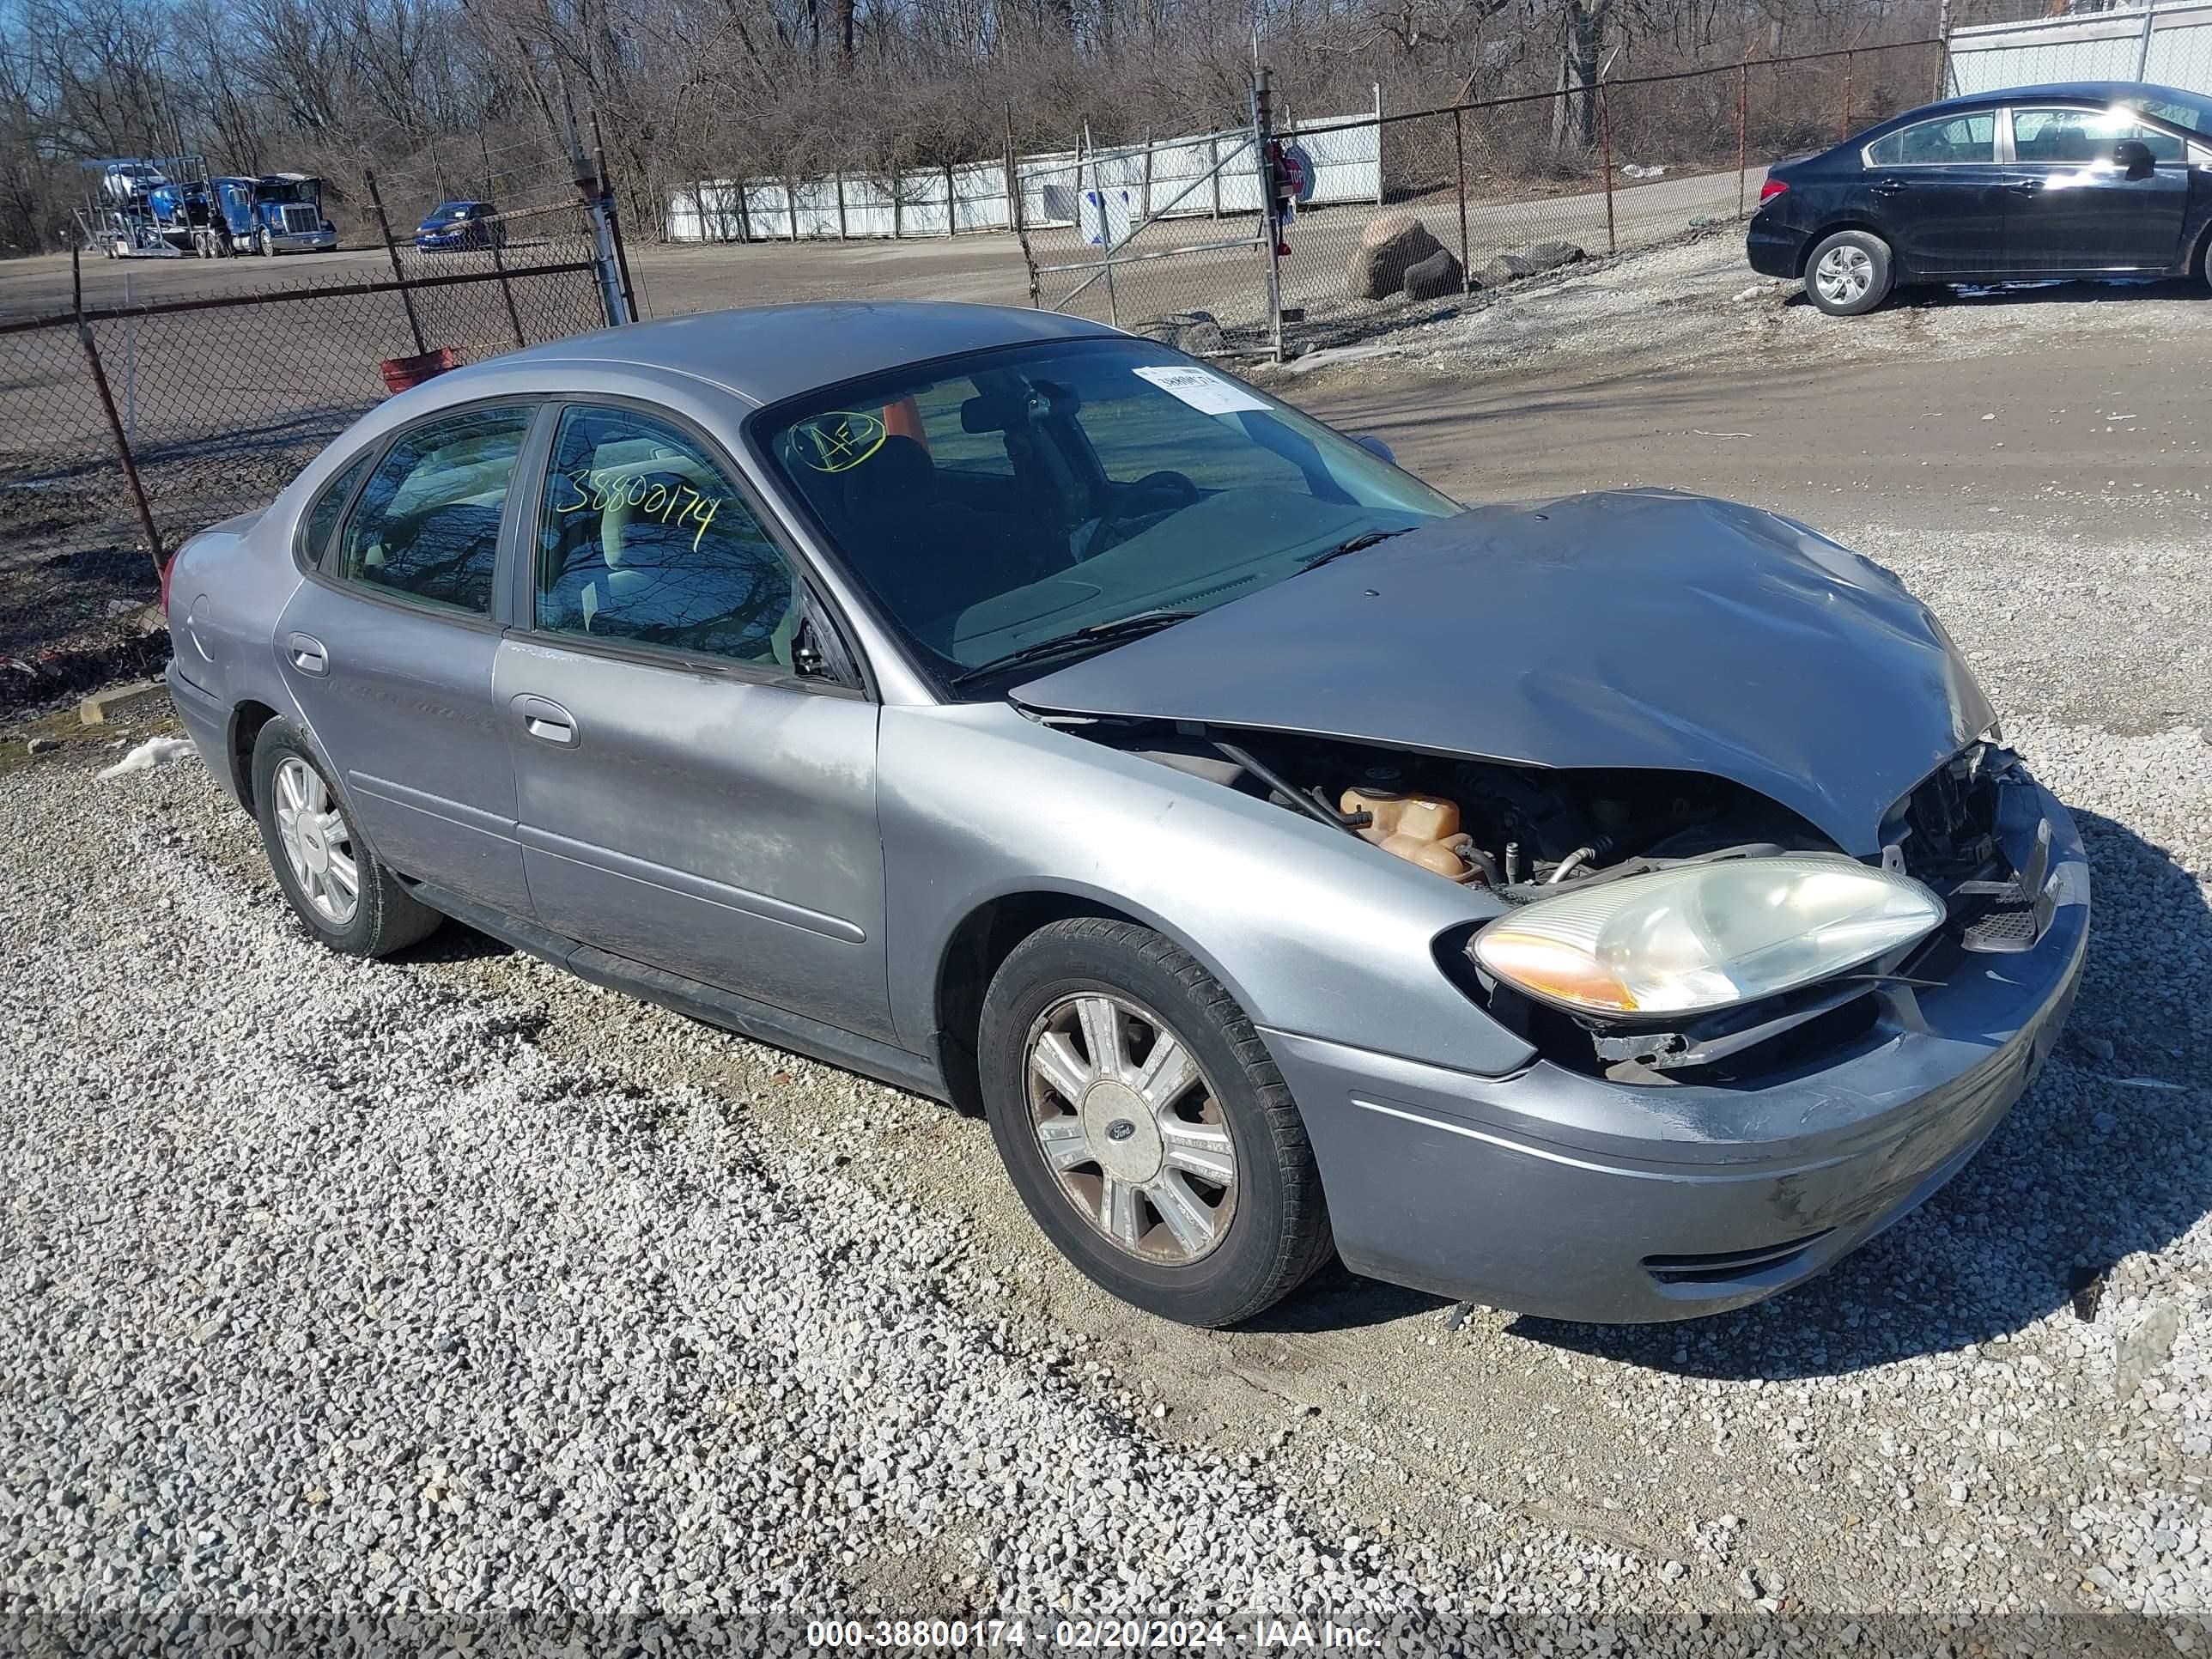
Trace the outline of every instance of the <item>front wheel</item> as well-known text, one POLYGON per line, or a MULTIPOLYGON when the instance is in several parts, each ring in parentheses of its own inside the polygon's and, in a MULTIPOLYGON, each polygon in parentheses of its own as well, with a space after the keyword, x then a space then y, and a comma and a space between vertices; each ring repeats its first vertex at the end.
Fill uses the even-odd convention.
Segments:
POLYGON ((1048 926, 1018 945, 999 970, 986 997, 979 1049, 986 1111, 1001 1159, 1030 1213, 1047 1236, 1087 1277, 1124 1301, 1182 1323, 1229 1326, 1255 1316, 1300 1285, 1333 1252, 1320 1180, 1303 1121, 1279 1074, 1241 1007, 1194 958, 1158 934, 1129 921, 1078 917, 1048 926))
POLYGON ((1805 286, 1808 298, 1826 313, 1840 316, 1857 315, 1875 308, 1889 295, 1893 283, 1893 261, 1891 247, 1879 237, 1864 231, 1845 230, 1823 239, 1812 252, 1806 266, 1805 286))
POLYGON ((272 235, 269 230, 264 228, 258 233, 258 247, 261 256, 266 258, 274 258, 276 251, 272 235))

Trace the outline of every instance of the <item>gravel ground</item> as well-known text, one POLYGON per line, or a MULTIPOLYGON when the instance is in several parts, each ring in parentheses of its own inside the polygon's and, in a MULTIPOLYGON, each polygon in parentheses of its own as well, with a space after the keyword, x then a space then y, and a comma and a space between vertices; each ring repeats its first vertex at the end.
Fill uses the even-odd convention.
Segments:
MULTIPOLYGON (((1820 487, 1796 508, 1900 571, 1945 616, 2033 763, 2081 816, 2098 880, 2096 935, 2069 1038, 1983 1155, 1923 1210, 1809 1286, 1738 1316, 1643 1330, 1554 1326, 1328 1274, 1272 1320, 1229 1334, 1164 1326, 1109 1301, 1051 1255, 1006 1189, 980 1122, 583 985, 454 928, 399 963, 362 966, 316 951, 278 900, 252 830, 193 764, 95 781, 109 744, 42 723, 40 755, 0 739, 0 1652, 339 1647, 658 1651, 805 1644, 806 1618, 994 1614, 1053 1646, 1052 1619, 1221 1613, 1227 1649, 1250 1649, 1255 1616, 1334 1615, 1430 1651, 2176 1652, 2212 1642, 2212 764, 2203 500, 2168 430, 2110 436, 2114 474, 2081 472, 2083 392, 2007 405, 2039 471, 1993 521, 1980 497, 1919 490, 1920 402, 1916 381, 1858 501, 1820 487)), ((1757 482, 1709 485, 1786 503, 1795 458, 1768 456, 1757 482)), ((1510 453, 1494 422, 1477 428, 1468 470, 1510 453)), ((1680 436, 1650 466, 1706 453, 1680 436)))

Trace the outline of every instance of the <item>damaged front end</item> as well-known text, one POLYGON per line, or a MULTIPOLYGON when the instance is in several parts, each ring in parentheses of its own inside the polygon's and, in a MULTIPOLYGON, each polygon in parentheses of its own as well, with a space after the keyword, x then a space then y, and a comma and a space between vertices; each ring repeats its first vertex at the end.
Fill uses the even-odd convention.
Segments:
MULTIPOLYGON (((2051 843, 2030 779, 1993 732, 1937 769, 1885 816, 1879 857, 1855 860, 1805 818, 1741 783, 1703 773, 1662 769, 1549 769, 1339 739, 1167 721, 1042 714, 1047 723, 1299 813, 1448 881, 1487 894, 1504 911, 1449 931, 1434 942, 1437 964, 1473 1000, 1557 1066, 1618 1082, 1741 1084, 1767 1080, 1839 1054, 1874 1030, 1887 994, 1942 982, 1964 956, 2030 949, 2049 926, 2055 896, 2045 890, 2051 843), (1711 1006, 1579 1006, 1571 994, 1547 994, 1539 977, 1498 970, 1498 945, 1516 919, 1557 915, 1571 895, 1588 910, 1649 896, 1658 887, 1752 890, 1750 926, 1767 959, 1764 973, 1741 974, 1701 993, 1711 1006), (1757 907, 1781 905, 1784 876, 1826 893, 1832 910, 1838 885, 1876 900, 1879 917, 1848 905, 1829 918, 1828 957, 1776 966, 1774 951, 1802 944, 1757 907)), ((1658 903, 1632 920, 1639 949, 1677 955, 1706 915, 1685 923, 1695 903, 1658 903)))

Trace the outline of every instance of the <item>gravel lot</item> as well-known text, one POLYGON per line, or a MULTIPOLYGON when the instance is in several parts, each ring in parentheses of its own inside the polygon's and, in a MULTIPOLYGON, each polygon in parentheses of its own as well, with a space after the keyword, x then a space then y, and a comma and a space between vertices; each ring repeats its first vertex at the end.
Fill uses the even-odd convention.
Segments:
POLYGON ((2097 875, 2098 928, 2070 1038, 1982 1157, 1923 1211, 1808 1288, 1735 1316, 1644 1330, 1553 1326, 1328 1274, 1259 1329, 1200 1334, 1131 1315, 1060 1264, 1006 1191, 980 1122, 572 981, 455 927, 400 963, 363 967, 315 951, 280 903, 252 830, 193 764, 98 781, 112 739, 67 735, 58 752, 0 751, 0 1647, 88 1651, 95 1635, 198 1648, 289 1619, 295 1645, 331 1645, 336 1617, 410 1652, 552 1642, 582 1620, 581 1650, 720 1641, 739 1651, 803 1642, 810 1616, 1208 1614, 1247 1646, 1253 1615, 1307 1613, 1400 1632, 1403 1651, 2171 1652, 2212 1639, 2212 676, 2199 364, 2158 331, 2204 313, 2154 296, 2140 307, 2030 302, 2010 317, 2032 362, 1974 349, 1988 307, 1931 307, 1929 352, 1855 340, 1796 381, 1752 373, 1736 336, 1717 334, 1693 381, 1609 382, 1601 398, 1408 365, 1348 364, 1298 388, 1343 419, 1420 399, 1391 441, 1467 494, 1662 477, 1796 511, 1899 569, 1946 617, 2034 766, 2081 814, 2097 875))

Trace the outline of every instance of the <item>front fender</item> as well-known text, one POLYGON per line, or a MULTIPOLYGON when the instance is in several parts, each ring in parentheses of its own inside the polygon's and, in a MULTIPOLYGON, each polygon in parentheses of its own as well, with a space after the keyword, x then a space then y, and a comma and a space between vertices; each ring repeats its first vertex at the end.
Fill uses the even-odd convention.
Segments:
POLYGON ((1287 810, 1026 718, 1005 703, 950 707, 886 706, 879 740, 879 808, 886 863, 888 981, 896 1030, 907 1048, 926 1052, 936 1026, 938 970, 957 929, 981 906, 1014 893, 1055 893, 1098 902, 1145 921, 1188 951, 1232 994, 1255 1024, 1496 1077, 1523 1067, 1533 1049, 1471 1003, 1437 966, 1431 943, 1444 930, 1497 914, 1497 902, 1481 890, 1462 888, 1287 810))

